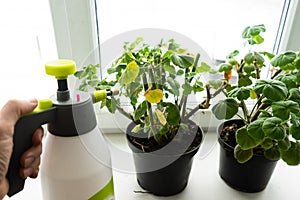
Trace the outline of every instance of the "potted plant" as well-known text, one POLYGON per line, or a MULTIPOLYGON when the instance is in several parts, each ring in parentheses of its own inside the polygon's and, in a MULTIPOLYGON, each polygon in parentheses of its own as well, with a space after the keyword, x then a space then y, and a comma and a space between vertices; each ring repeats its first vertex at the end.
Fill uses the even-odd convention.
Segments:
MULTIPOLYGON (((218 140, 220 144, 220 164, 219 173, 221 177, 227 184, 236 189, 247 192, 258 192, 263 190, 267 185, 278 160, 281 159, 289 165, 298 165, 300 162, 300 120, 299 82, 300 55, 293 52, 287 52, 277 55, 265 52, 256 52, 251 49, 239 62, 236 58, 239 52, 235 50, 228 58, 228 62, 220 66, 219 71, 224 73, 225 79, 230 83, 230 75, 233 70, 236 72, 238 81, 235 85, 229 83, 226 89, 226 98, 220 101, 212 107, 212 111, 217 118, 227 120, 219 126, 218 135, 218 140), (273 74, 270 79, 266 79, 261 76, 261 71, 271 64, 273 74), (265 56, 270 59, 269 65, 266 64, 265 56), (251 107, 247 105, 247 101, 251 103, 251 107)), ((263 24, 251 27, 247 27, 242 34, 248 45, 254 45, 262 43, 264 39, 260 34, 266 30, 263 24)))
POLYGON ((159 44, 152 46, 148 44, 142 43, 143 38, 138 38, 132 43, 125 42, 123 54, 115 60, 107 70, 108 76, 102 80, 98 80, 95 76, 95 67, 100 67, 91 65, 85 67, 76 73, 77 77, 83 80, 81 85, 81 89, 91 86, 97 89, 109 89, 113 87, 119 87, 119 95, 116 97, 109 97, 101 103, 101 108, 106 107, 112 113, 118 111, 132 121, 129 125, 126 131, 126 135, 129 146, 133 152, 134 160, 137 173, 137 180, 141 187, 153 194, 166 196, 175 194, 180 192, 186 187, 194 156, 199 148, 204 135, 201 128, 192 121, 190 119, 198 110, 208 108, 210 104, 210 100, 224 89, 224 85, 217 85, 213 93, 211 86, 204 84, 201 80, 201 74, 212 71, 209 65, 204 62, 199 63, 200 54, 193 55, 180 47, 173 39, 166 42, 162 40, 159 44), (188 97, 202 92, 207 94, 205 100, 193 108, 189 108, 188 101, 188 97), (128 102, 132 109, 122 107, 123 102, 128 102))

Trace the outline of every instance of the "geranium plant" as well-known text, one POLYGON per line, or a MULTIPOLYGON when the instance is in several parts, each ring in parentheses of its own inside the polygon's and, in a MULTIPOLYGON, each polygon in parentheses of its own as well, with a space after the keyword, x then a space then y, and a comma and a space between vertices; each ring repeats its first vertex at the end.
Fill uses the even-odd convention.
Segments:
POLYGON ((101 108, 106 106, 111 113, 118 111, 136 124, 132 131, 137 132, 142 130, 155 138, 157 145, 166 145, 175 135, 179 127, 185 127, 184 123, 194 114, 200 109, 204 109, 210 107, 210 100, 224 89, 225 86, 221 84, 214 85, 215 89, 213 95, 211 85, 201 82, 201 74, 213 71, 209 65, 204 62, 199 62, 200 54, 193 54, 182 48, 172 39, 166 42, 162 40, 159 44, 152 46, 148 44, 142 43, 143 38, 138 38, 132 43, 124 42, 124 53, 118 57, 107 70, 108 77, 100 81, 95 76, 95 66, 91 65, 85 67, 76 73, 77 77, 83 80, 81 85, 81 89, 91 86, 97 89, 109 89, 113 87, 118 87, 120 94, 116 97, 109 97, 101 103, 101 108), (197 94, 203 92, 206 98, 195 107, 189 108, 187 104, 189 96, 197 94), (130 103, 131 109, 122 106, 121 101, 130 103))
MULTIPOLYGON (((235 147, 234 154, 238 162, 244 163, 251 159, 254 153, 263 154, 267 159, 277 160, 281 158, 289 165, 298 165, 300 162, 300 145, 299 141, 300 137, 300 92, 299 88, 300 82, 300 54, 293 52, 286 52, 276 55, 266 52, 256 52, 251 49, 239 62, 236 58, 240 52, 234 51, 228 58, 228 62, 220 66, 219 71, 224 73, 225 78, 229 82, 228 74, 231 74, 233 69, 237 73, 238 81, 237 85, 228 85, 225 99, 218 102, 212 109, 213 112, 218 119, 229 119, 236 117, 242 119, 245 125, 241 127, 231 127, 237 131, 233 138, 235 147), (261 76, 262 69, 271 66, 272 77, 269 80, 261 76), (251 106, 247 106, 247 101, 252 102, 251 106)), ((244 30, 243 35, 248 45, 252 46, 263 42, 264 40, 261 34, 266 28, 262 25, 248 27, 244 30)))

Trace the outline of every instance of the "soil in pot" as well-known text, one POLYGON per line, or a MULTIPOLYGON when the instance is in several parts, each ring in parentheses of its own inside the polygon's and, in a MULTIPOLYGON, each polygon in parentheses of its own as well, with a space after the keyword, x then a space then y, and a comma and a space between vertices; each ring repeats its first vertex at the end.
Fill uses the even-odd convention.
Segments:
POLYGON ((142 188, 155 195, 162 196, 168 196, 177 194, 184 190, 187 185, 191 168, 192 166, 194 156, 198 151, 203 138, 203 133, 200 127, 190 121, 188 124, 189 131, 179 130, 175 137, 170 142, 163 146, 155 145, 154 138, 148 138, 146 133, 131 133, 132 128, 135 126, 133 123, 128 126, 127 131, 127 138, 129 146, 133 152, 134 161, 137 174, 137 181, 142 188))
POLYGON ((265 189, 273 173, 275 167, 278 161, 270 160, 264 157, 263 152, 259 149, 254 149, 254 156, 247 162, 242 164, 238 163, 234 157, 234 148, 236 145, 235 134, 236 130, 244 125, 243 120, 230 120, 223 123, 219 126, 218 133, 218 139, 220 146, 220 150, 219 173, 220 177, 231 187, 237 190, 245 192, 259 192, 265 189))

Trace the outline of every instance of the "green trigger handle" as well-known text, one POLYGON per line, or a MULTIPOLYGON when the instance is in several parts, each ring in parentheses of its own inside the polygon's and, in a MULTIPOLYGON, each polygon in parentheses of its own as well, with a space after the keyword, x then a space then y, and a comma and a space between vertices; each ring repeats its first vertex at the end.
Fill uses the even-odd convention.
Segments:
POLYGON ((9 189, 8 196, 11 196, 24 189, 25 179, 21 178, 19 174, 20 167, 21 167, 20 163, 20 159, 23 153, 27 150, 32 146, 32 137, 36 130, 44 124, 49 123, 54 121, 55 117, 56 107, 52 107, 52 103, 50 103, 50 100, 45 100, 39 102, 38 108, 33 111, 33 112, 22 117, 18 120, 15 126, 14 132, 13 143, 14 143, 13 150, 9 165, 8 172, 6 176, 9 182, 9 189))

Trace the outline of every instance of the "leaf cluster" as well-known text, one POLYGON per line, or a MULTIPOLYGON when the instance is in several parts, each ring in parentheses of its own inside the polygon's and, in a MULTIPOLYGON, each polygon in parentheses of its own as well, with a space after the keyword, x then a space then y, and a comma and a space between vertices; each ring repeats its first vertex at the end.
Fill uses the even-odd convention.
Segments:
MULTIPOLYGON (((93 85, 97 89, 105 89, 117 87, 119 91, 119 95, 114 97, 109 97, 101 103, 101 108, 106 106, 111 113, 118 111, 125 116, 137 124, 133 129, 134 132, 143 131, 154 137, 156 141, 159 145, 163 145, 169 142, 175 135, 179 127, 195 113, 200 109, 208 108, 210 104, 210 99, 216 95, 210 93, 210 87, 205 83, 203 83, 201 77, 203 73, 208 73, 212 71, 210 66, 204 62, 200 62, 200 53, 193 54, 182 48, 173 38, 167 41, 162 40, 156 45, 151 45, 144 43, 142 38, 137 38, 133 43, 125 42, 123 47, 124 51, 119 57, 115 59, 111 66, 107 68, 107 77, 93 85), (207 98, 196 106, 192 108, 188 108, 187 103, 189 96, 205 91, 209 94, 207 98), (130 110, 123 108, 121 102, 127 101, 131 106, 130 110)), ((81 74, 86 73, 88 68, 85 68, 76 74, 77 78, 82 78, 81 74)), ((220 84, 220 89, 224 85, 220 84)), ((89 77, 85 77, 90 81, 89 77)))
MULTIPOLYGON (((228 56, 228 62, 220 66, 219 71, 225 75, 235 70, 238 78, 238 83, 235 85, 229 85, 226 92, 227 98, 218 102, 212 109, 217 119, 230 119, 234 117, 240 117, 246 125, 237 130, 235 137, 237 145, 235 147, 235 156, 238 162, 243 163, 251 159, 255 152, 262 152, 266 158, 277 160, 281 158, 289 165, 296 165, 300 164, 300 101, 300 92, 299 88, 300 82, 300 75, 299 71, 300 67, 300 54, 295 52, 286 52, 276 55, 266 52, 260 52, 250 51, 245 55, 241 61, 235 60, 235 56, 239 54, 239 51, 235 51, 228 56), (266 64, 265 59, 268 59, 272 68, 273 76, 269 79, 261 78, 261 71, 266 64), (255 102, 251 108, 248 107, 246 102, 250 100, 255 102)), ((249 45, 259 44, 263 42, 260 35, 265 29, 263 25, 248 27, 243 32, 242 36, 247 41, 249 45)))

